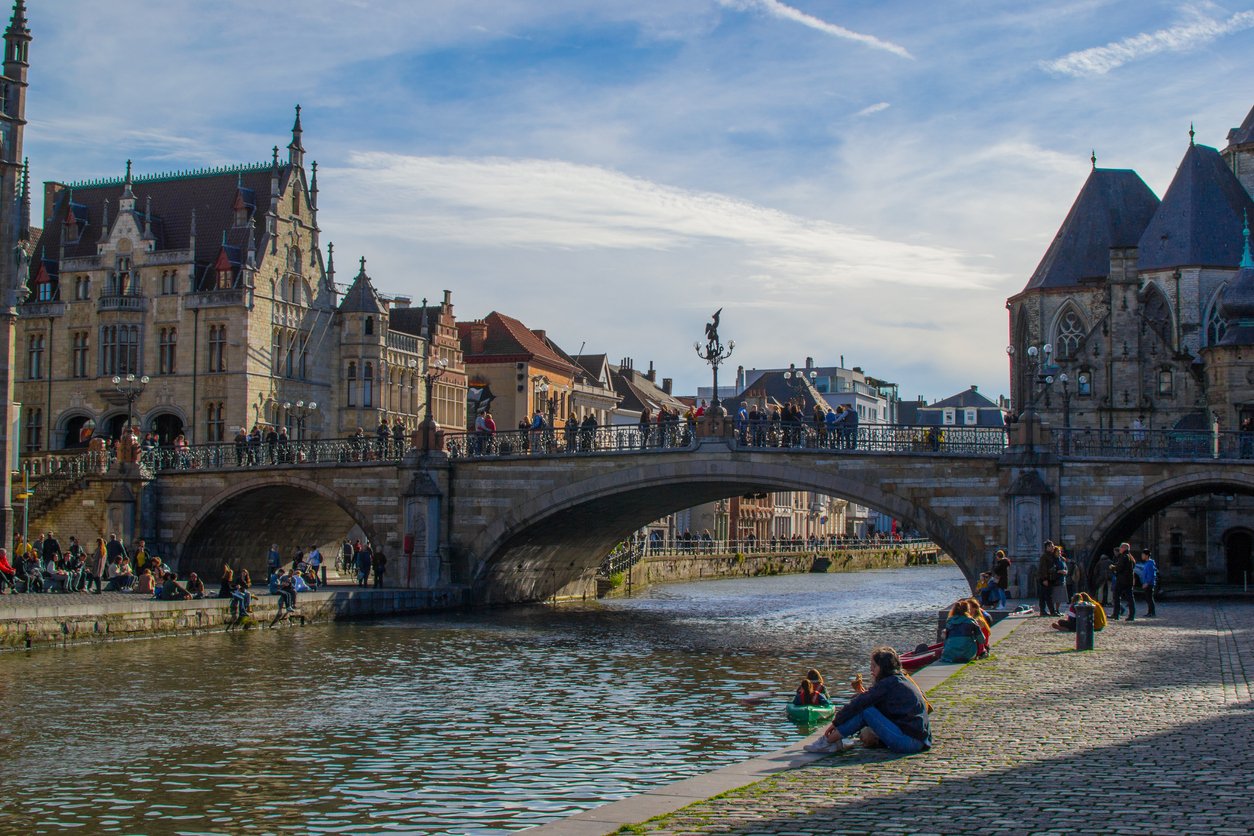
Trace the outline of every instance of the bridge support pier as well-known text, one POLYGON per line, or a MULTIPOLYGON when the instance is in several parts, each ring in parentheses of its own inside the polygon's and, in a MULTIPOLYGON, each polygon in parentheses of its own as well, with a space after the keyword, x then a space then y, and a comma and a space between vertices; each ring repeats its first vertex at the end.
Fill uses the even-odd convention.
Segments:
POLYGON ((438 462, 435 456, 426 456, 421 463, 421 468, 414 473, 409 486, 401 498, 402 508, 404 555, 401 576, 402 585, 407 588, 432 589, 449 586, 450 580, 446 528, 442 523, 446 507, 446 494, 439 484, 449 485, 447 457, 438 462))

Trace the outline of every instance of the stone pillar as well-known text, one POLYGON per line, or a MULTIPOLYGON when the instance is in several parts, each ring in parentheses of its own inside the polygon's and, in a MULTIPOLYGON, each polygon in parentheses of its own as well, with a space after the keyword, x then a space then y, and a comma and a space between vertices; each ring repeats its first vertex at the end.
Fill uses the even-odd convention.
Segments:
POLYGON ((448 585, 449 573, 443 559, 441 514, 444 496, 431 476, 425 472, 418 472, 402 499, 404 527, 402 563, 400 567, 400 582, 405 588, 432 589, 448 585))
POLYGON ((116 534, 128 548, 137 536, 137 502, 136 495, 124 480, 118 479, 106 499, 106 518, 107 528, 106 539, 109 534, 116 534))

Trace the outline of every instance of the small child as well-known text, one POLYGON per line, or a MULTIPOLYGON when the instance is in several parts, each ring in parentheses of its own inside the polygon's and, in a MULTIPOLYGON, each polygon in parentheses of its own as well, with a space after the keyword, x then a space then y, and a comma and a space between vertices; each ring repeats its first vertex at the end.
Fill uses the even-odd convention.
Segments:
POLYGON ((816 688, 813 682, 808 678, 801 681, 793 701, 793 705, 802 706, 810 705, 819 706, 823 706, 830 705, 830 701, 821 693, 816 688))
POLYGON ((816 668, 811 668, 806 673, 806 679, 811 682, 816 692, 821 695, 826 696, 827 692, 823 678, 820 672, 816 668))

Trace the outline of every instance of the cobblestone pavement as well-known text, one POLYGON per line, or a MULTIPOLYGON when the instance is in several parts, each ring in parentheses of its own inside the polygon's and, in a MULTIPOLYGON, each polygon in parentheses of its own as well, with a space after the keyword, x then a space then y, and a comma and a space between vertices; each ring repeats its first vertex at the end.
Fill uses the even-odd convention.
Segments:
POLYGON ((1032 618, 995 647, 995 658, 972 664, 931 692, 935 745, 931 752, 909 758, 857 748, 624 830, 664 834, 696 834, 977 833, 1249 834, 1254 832, 1254 705, 1250 686, 1254 668, 1254 605, 1239 603, 1160 604, 1158 618, 1114 623, 1097 636, 1097 651, 1075 653, 1073 637, 1050 630, 1048 619, 1032 618))

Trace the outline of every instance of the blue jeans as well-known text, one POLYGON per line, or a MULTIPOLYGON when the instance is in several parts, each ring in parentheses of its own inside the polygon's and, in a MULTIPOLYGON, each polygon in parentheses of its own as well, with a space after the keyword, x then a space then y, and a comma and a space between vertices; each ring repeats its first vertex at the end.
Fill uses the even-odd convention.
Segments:
POLYGON ((836 727, 842 737, 849 737, 860 731, 864 727, 869 727, 886 747, 895 753, 904 754, 914 754, 923 751, 924 743, 907 735, 892 721, 887 718, 876 708, 870 707, 848 719, 836 727))

